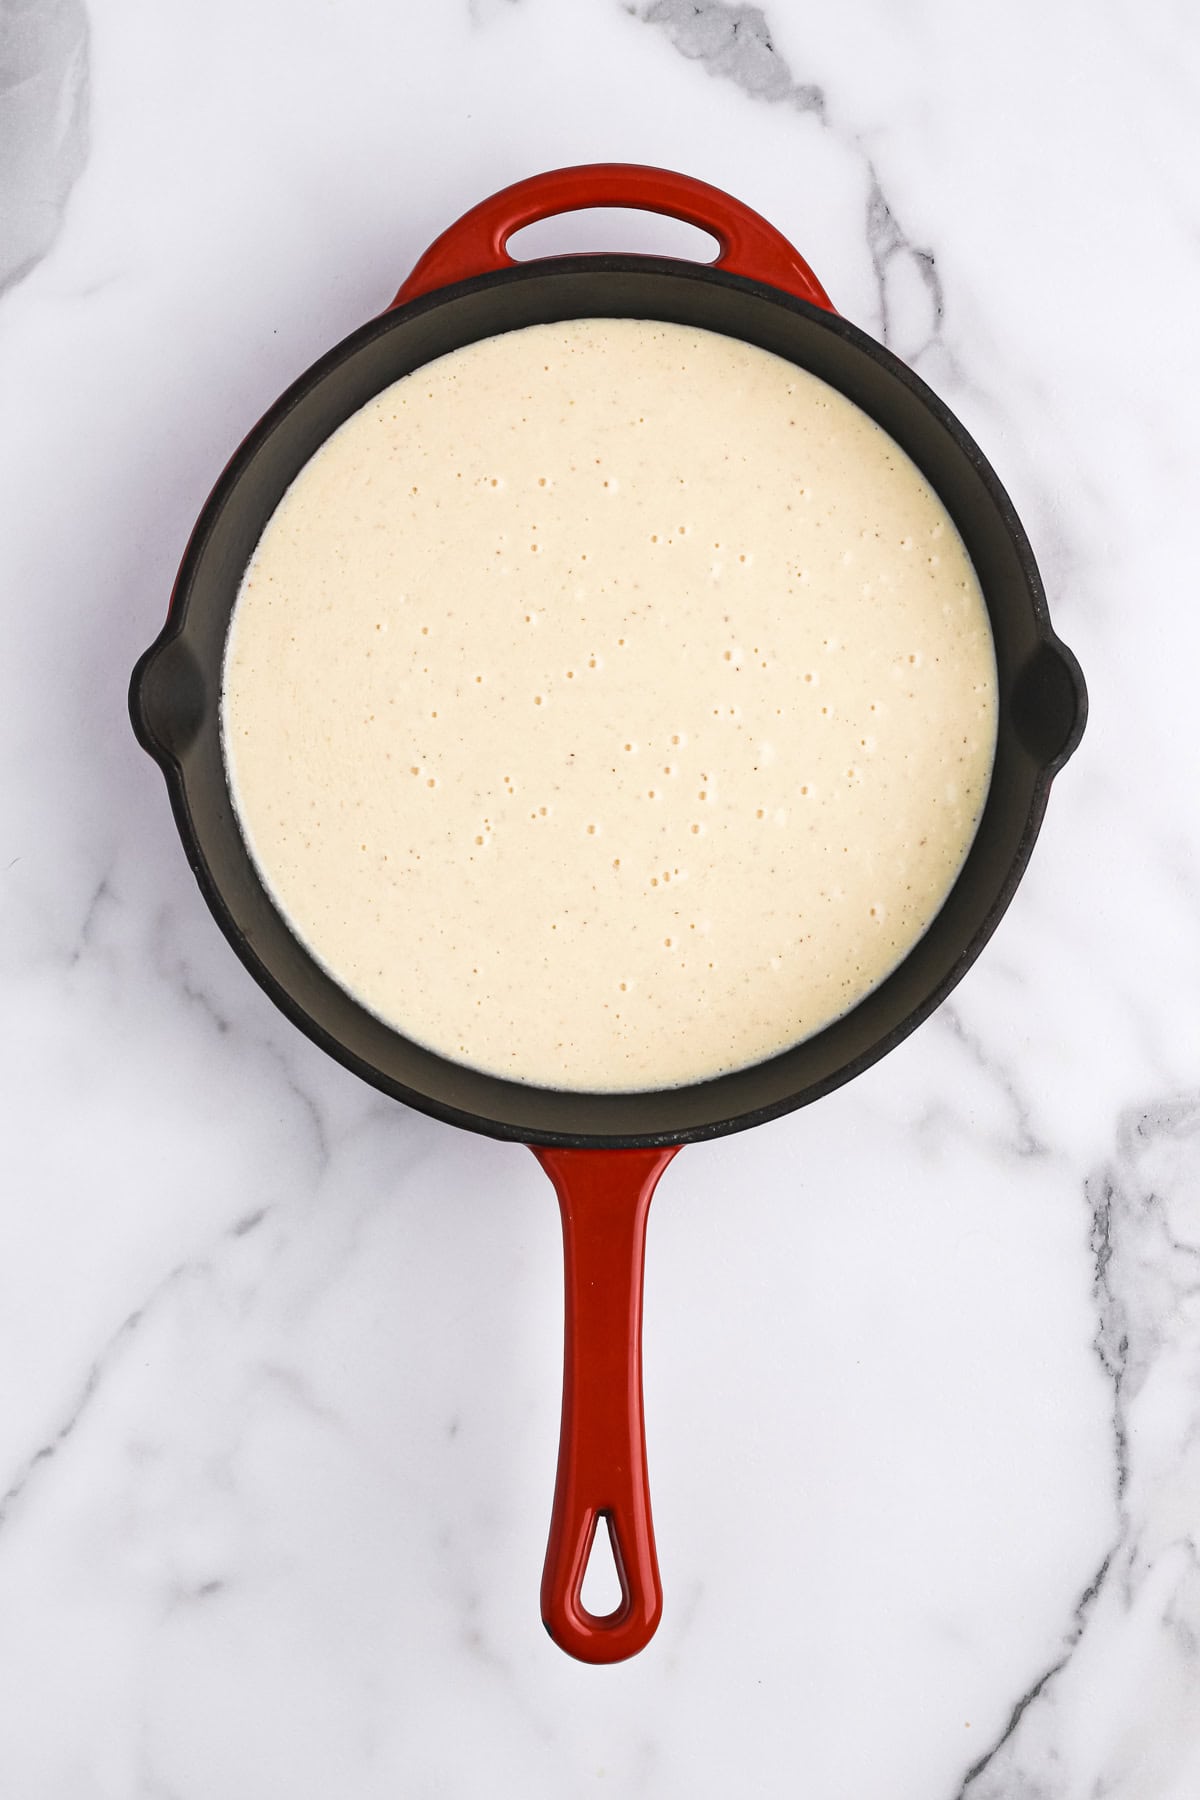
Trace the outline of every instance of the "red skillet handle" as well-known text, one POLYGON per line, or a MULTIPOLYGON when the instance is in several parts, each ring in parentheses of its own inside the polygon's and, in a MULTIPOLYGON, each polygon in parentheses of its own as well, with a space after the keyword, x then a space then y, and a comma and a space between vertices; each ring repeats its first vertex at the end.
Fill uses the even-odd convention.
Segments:
POLYGON ((721 249, 713 267, 773 285, 828 311, 834 310, 821 284, 792 244, 760 215, 720 189, 677 172, 637 164, 598 163, 550 171, 513 184, 475 206, 439 236, 420 259, 391 304, 396 307, 436 289, 470 277, 519 266, 506 252, 507 239, 519 228, 553 215, 596 207, 628 207, 665 214, 704 229, 716 238, 721 249))
POLYGON ((541 1591, 542 1616, 550 1636, 564 1651, 587 1663, 612 1663, 634 1655, 648 1643, 660 1621, 662 1598, 652 1525, 645 1447, 641 1368, 641 1316, 646 1216, 657 1181, 679 1146, 655 1150, 533 1150, 556 1187, 562 1219, 565 1269, 565 1342, 561 1430, 555 1497, 541 1591), (606 1523, 622 1595, 620 1606, 602 1617, 586 1610, 581 1588, 599 1521, 606 1523))

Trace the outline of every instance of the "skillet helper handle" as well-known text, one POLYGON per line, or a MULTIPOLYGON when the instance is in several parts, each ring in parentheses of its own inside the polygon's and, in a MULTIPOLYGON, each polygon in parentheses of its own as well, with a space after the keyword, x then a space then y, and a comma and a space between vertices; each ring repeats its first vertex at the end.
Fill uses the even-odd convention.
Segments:
POLYGON ((636 164, 596 163, 550 171, 513 184, 475 206, 439 236, 420 259, 392 302, 393 308, 457 281, 521 266, 507 254, 507 241, 517 229, 554 215, 597 207, 630 208, 665 214, 708 231, 719 243, 719 253, 712 267, 769 284, 830 312, 835 309, 804 257, 766 219, 721 189, 674 171, 636 164))
POLYGON ((634 1655, 648 1644, 661 1617, 662 1595, 654 1540, 646 1458, 642 1390, 641 1317, 646 1218, 656 1183, 679 1146, 661 1149, 587 1150, 533 1149, 555 1186, 562 1219, 565 1273, 564 1372, 559 1457, 553 1511, 541 1589, 542 1618, 553 1641, 567 1653, 587 1663, 613 1663, 634 1655), (607 1528, 622 1598, 607 1615, 595 1615, 584 1606, 581 1589, 596 1533, 602 1523, 607 1528))

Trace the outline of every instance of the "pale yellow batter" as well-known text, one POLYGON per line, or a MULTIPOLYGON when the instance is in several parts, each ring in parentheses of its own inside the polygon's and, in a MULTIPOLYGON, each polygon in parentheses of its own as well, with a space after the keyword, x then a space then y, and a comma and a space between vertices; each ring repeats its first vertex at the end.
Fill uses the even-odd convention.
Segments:
POLYGON ((767 1057, 820 1029, 875 987, 928 927, 958 873, 977 826, 995 752, 996 682, 991 636, 977 579, 947 513, 898 446, 847 399, 784 360, 717 334, 660 323, 600 319, 530 328, 463 348, 394 384, 349 420, 303 469, 268 524, 239 592, 224 666, 223 733, 234 804, 261 876, 298 937, 341 984, 396 1029, 457 1060, 532 1083, 594 1091, 690 1083, 767 1057))

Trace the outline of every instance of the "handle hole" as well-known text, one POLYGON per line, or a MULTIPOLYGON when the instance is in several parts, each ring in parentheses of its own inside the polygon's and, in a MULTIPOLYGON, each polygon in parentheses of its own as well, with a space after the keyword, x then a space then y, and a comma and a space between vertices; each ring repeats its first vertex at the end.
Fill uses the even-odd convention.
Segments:
POLYGON ((634 208, 589 208, 538 220, 515 231, 507 242, 507 254, 518 262, 563 254, 612 252, 650 254, 705 263, 715 262, 721 247, 708 231, 671 217, 634 208))
POLYGON ((611 1518, 607 1513, 598 1517, 580 1590, 580 1601, 592 1618, 603 1619, 616 1612, 624 1604, 625 1596, 617 1562, 617 1553, 611 1518), (608 1529, 601 1532, 601 1523, 608 1529))

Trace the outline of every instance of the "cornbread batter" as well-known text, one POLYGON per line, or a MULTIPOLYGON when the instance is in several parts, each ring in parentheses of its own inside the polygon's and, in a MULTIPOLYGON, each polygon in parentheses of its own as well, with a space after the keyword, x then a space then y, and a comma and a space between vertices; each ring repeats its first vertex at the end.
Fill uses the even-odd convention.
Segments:
POLYGON ((725 336, 666 323, 597 319, 528 328, 462 348, 395 383, 345 423, 300 472, 267 526, 241 585, 225 657, 222 722, 231 793, 254 862, 291 929, 338 982, 393 1027, 448 1057, 537 1085, 590 1090, 646 1089, 694 1082, 765 1058, 819 1030, 877 986, 928 927, 959 871, 980 819, 996 742, 996 676, 988 617, 975 574, 945 509, 898 446, 848 399, 785 360, 725 336))

